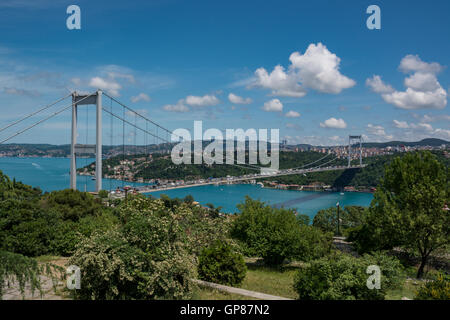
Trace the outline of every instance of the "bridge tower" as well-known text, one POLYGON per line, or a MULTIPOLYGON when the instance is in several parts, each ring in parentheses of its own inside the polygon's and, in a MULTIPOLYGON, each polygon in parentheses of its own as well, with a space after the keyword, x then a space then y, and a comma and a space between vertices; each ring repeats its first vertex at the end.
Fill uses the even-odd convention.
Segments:
POLYGON ((102 91, 97 89, 97 92, 91 95, 80 95, 76 92, 72 92, 72 120, 71 143, 70 183, 70 188, 76 190, 77 186, 76 181, 76 160, 77 154, 96 154, 96 160, 95 174, 96 182, 96 192, 99 192, 102 188, 102 91), (96 105, 96 145, 87 145, 77 144, 77 115, 78 107, 82 105, 96 105))
POLYGON ((352 166, 351 165, 351 149, 352 141, 355 140, 359 140, 359 153, 360 167, 362 164, 362 136, 360 135, 349 135, 348 154, 348 167, 352 166))

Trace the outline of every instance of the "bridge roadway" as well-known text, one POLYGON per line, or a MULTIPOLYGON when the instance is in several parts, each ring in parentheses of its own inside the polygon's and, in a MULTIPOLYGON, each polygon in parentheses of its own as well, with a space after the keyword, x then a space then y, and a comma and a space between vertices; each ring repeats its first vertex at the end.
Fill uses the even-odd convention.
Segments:
POLYGON ((229 184, 241 181, 252 180, 267 178, 271 178, 279 176, 293 175, 327 171, 342 170, 363 168, 367 165, 365 164, 361 165, 345 166, 333 166, 320 168, 300 169, 296 170, 290 169, 281 170, 273 174, 257 174, 249 176, 221 178, 221 180, 211 181, 206 181, 202 183, 188 184, 181 185, 177 186, 172 186, 152 188, 139 188, 137 192, 142 193, 148 193, 160 191, 164 190, 168 190, 186 188, 208 185, 215 184, 229 184))

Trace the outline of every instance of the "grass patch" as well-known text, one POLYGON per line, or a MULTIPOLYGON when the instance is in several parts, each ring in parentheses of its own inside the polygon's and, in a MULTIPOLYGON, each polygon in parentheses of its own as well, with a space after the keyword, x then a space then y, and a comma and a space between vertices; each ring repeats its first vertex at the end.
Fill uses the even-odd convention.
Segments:
POLYGON ((297 293, 293 289, 294 276, 297 268, 284 267, 280 268, 272 268, 261 266, 254 266, 250 265, 248 268, 247 274, 241 286, 240 287, 244 289, 269 294, 294 299, 298 297, 297 293))
POLYGON ((258 300, 253 298, 249 297, 220 291, 212 288, 203 287, 199 287, 193 290, 192 300, 196 300, 258 300))
POLYGON ((407 279, 404 284, 402 288, 388 291, 386 295, 385 300, 400 300, 404 297, 406 297, 413 300, 416 295, 416 292, 422 284, 422 281, 418 281, 409 279, 407 279))

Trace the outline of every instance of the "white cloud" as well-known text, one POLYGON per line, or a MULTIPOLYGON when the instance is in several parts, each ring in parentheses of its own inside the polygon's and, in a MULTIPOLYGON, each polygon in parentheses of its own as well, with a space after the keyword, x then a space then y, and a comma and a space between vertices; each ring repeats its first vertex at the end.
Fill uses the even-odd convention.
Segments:
POLYGON ((425 92, 430 91, 434 91, 440 88, 440 85, 435 75, 430 73, 425 73, 417 72, 405 79, 404 83, 406 87, 413 89, 413 90, 425 92))
POLYGON ((120 96, 120 92, 119 91, 122 87, 120 84, 115 81, 111 79, 106 80, 106 79, 99 77, 92 77, 89 83, 90 88, 91 87, 96 88, 107 91, 109 93, 113 96, 116 97, 120 96))
POLYGON ((297 70, 302 84, 306 87, 314 89, 320 92, 338 94, 344 89, 352 87, 356 84, 355 81, 343 75, 339 71, 339 67, 341 59, 327 49, 321 42, 316 45, 311 43, 305 52, 302 56, 298 51, 291 54, 290 59, 293 68, 297 70))
POLYGON ((408 55, 402 59, 399 69, 406 73, 414 72, 408 77, 404 79, 405 91, 398 91, 394 89, 389 85, 384 83, 381 79, 381 77, 376 75, 371 78, 366 80, 366 84, 375 92, 380 93, 383 99, 388 103, 402 109, 444 109, 447 103, 447 93, 442 87, 438 81, 436 75, 442 68, 437 62, 429 63, 423 62, 418 56, 408 55))
POLYGON ((379 125, 368 124, 367 127, 367 132, 371 135, 376 137, 377 138, 371 140, 380 141, 378 138, 381 138, 385 140, 392 140, 393 138, 393 136, 391 135, 387 135, 385 131, 384 127, 383 127, 379 125))
POLYGON ((443 139, 448 140, 450 139, 450 130, 446 129, 438 128, 433 128, 433 126, 428 123, 421 122, 419 123, 406 123, 408 122, 394 120, 394 125, 398 128, 403 130, 399 137, 400 140, 415 141, 421 140, 425 138, 429 138, 431 137, 443 139))
POLYGON ((368 78, 366 81, 366 85, 370 87, 374 92, 379 93, 390 93, 394 91, 396 91, 389 85, 385 84, 382 80, 380 76, 376 75, 375 74, 372 78, 368 78))
POLYGON ((138 103, 136 102, 142 101, 149 102, 151 100, 149 96, 148 95, 144 93, 141 93, 136 96, 131 97, 131 101, 134 103, 138 103))
POLYGON ((112 79, 124 79, 133 84, 136 82, 136 81, 133 75, 114 71, 110 71, 106 74, 112 79))
POLYGON ((439 129, 434 130, 434 135, 437 139, 438 138, 444 139, 448 141, 450 140, 450 130, 446 129, 442 129, 438 128, 439 129))
POLYGON ((284 115, 289 118, 293 118, 300 117, 300 113, 291 110, 291 111, 288 112, 284 115))
POLYGON ((252 99, 248 98, 244 98, 236 95, 232 93, 231 92, 228 96, 228 98, 231 103, 238 104, 248 104, 252 103, 252 99))
POLYGON ((357 83, 339 72, 340 58, 328 50, 322 43, 310 44, 304 54, 297 52, 292 53, 289 59, 291 63, 287 71, 280 65, 276 65, 270 75, 265 68, 259 68, 255 71, 256 79, 253 85, 272 90, 272 95, 295 97, 301 97, 305 96, 308 88, 324 93, 331 93, 336 94, 347 88, 352 87, 357 83))
POLYGON ((340 142, 341 140, 341 143, 344 139, 338 136, 332 136, 328 138, 331 139, 329 140, 336 142, 340 142))
POLYGON ((181 99, 175 104, 170 104, 163 106, 164 110, 172 112, 187 112, 191 109, 187 106, 198 107, 212 106, 220 103, 220 100, 213 95, 197 96, 188 95, 185 99, 181 99))
POLYGON ((430 124, 426 123, 416 123, 418 124, 413 123, 409 123, 409 124, 405 121, 401 121, 393 120, 395 127, 399 128, 400 129, 417 129, 419 130, 432 132, 433 130, 433 128, 430 124))
POLYGON ((198 96, 193 96, 191 95, 186 97, 185 102, 188 105, 197 107, 212 106, 216 105, 221 102, 220 101, 216 96, 212 95, 198 96))
POLYGON ((450 121, 450 115, 447 114, 433 115, 424 114, 423 116, 417 114, 413 114, 414 118, 418 119, 421 122, 429 123, 430 122, 446 121, 450 121))
POLYGON ((409 128, 408 122, 404 121, 393 120, 394 124, 395 127, 403 129, 409 128))
POLYGON ((382 96, 385 101, 398 107, 404 109, 442 109, 446 107, 447 101, 447 95, 446 91, 442 88, 440 88, 435 91, 430 91, 426 92, 420 91, 416 91, 412 88, 408 88, 403 92, 396 91, 392 93, 388 94, 383 94, 382 96))
POLYGON ((320 127, 327 128, 344 129, 348 126, 342 118, 338 119, 337 119, 333 117, 331 118, 330 118, 321 123, 320 122, 320 127))
POLYGON ((184 104, 184 100, 182 99, 180 100, 179 100, 177 104, 171 105, 170 104, 163 106, 163 108, 165 111, 174 112, 184 113, 189 111, 189 108, 184 104))
POLYGON ((18 89, 19 88, 8 87, 4 87, 3 92, 7 94, 14 95, 30 97, 39 97, 40 95, 40 93, 34 90, 18 89))
POLYGON ((271 89, 273 95, 281 96, 298 97, 302 97, 306 95, 306 90, 301 86, 297 82, 298 80, 295 74, 291 73, 286 73, 283 67, 278 64, 270 74, 263 68, 260 68, 255 71, 257 78, 255 85, 268 89, 271 89))
POLYGON ((272 99, 272 100, 265 102, 263 107, 261 108, 265 111, 270 112, 282 112, 283 108, 283 105, 279 99, 272 99))
POLYGON ((399 69, 405 73, 414 72, 434 73, 433 74, 440 72, 442 70, 442 66, 438 63, 434 62, 432 63, 428 63, 424 62, 420 59, 418 55, 413 55, 409 54, 402 59, 400 64, 399 69))

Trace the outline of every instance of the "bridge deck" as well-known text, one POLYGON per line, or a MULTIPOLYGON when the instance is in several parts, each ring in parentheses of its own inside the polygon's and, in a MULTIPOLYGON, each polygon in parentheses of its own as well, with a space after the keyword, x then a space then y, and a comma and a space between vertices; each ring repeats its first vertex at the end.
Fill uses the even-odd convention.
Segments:
POLYGON ((168 190, 186 188, 208 185, 215 184, 224 184, 237 182, 241 181, 262 179, 267 178, 271 178, 281 176, 303 174, 318 172, 339 170, 343 170, 365 168, 366 164, 347 167, 349 166, 337 166, 321 168, 307 169, 294 170, 290 169, 282 170, 278 172, 273 174, 259 175, 240 177, 230 177, 229 180, 225 179, 218 181, 208 181, 203 183, 187 184, 177 186, 173 186, 154 188, 146 188, 138 190, 139 193, 149 193, 156 192, 164 190, 168 190))

